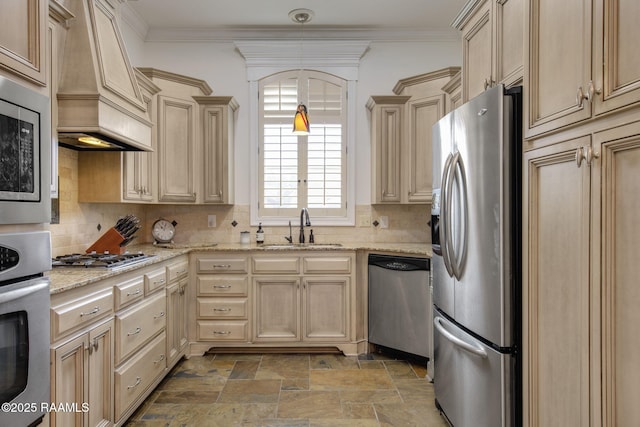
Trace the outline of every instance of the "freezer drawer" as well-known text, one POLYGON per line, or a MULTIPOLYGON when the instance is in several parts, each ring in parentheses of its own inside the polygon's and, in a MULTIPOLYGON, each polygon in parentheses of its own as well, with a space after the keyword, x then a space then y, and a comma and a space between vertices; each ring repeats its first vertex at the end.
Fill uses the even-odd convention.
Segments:
POLYGON ((480 342, 445 318, 438 310, 434 308, 434 344, 435 372, 434 383, 436 399, 439 406, 454 427, 513 427, 512 415, 513 393, 512 385, 514 362, 511 354, 502 354, 480 342))

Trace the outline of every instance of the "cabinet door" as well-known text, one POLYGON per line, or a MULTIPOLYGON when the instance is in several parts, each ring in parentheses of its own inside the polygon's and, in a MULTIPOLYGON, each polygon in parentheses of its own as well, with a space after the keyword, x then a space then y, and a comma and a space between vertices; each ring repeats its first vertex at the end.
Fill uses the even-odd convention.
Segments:
POLYGON ((8 70, 28 81, 45 87, 47 82, 46 67, 46 45, 48 6, 48 0, 2 0, 2 14, 4 18, 0 27, 0 68, 8 70))
POLYGON ((113 362, 114 358, 113 341, 113 319, 91 330, 89 333, 88 384, 88 398, 87 403, 89 404, 88 421, 87 426, 108 426, 113 424, 113 362))
POLYGON ((308 277, 303 280, 303 315, 304 341, 345 341, 349 338, 348 334, 349 328, 349 293, 350 277, 308 277))
POLYGON ((266 278, 254 277, 255 299, 255 335, 256 341, 297 341, 301 340, 300 327, 300 281, 298 277, 288 278, 284 275, 283 278, 266 278))
POLYGON ((523 78, 524 68, 524 10, 525 0, 491 0, 495 2, 494 9, 494 24, 496 61, 494 69, 494 77, 497 82, 503 83, 508 87, 521 82, 523 78))
POLYGON ((130 152, 123 153, 124 157, 123 178, 123 199, 135 201, 153 201, 152 186, 152 157, 153 153, 141 152, 130 152))
POLYGON ((196 202, 196 196, 194 184, 196 147, 196 133, 195 129, 196 111, 196 103, 166 96, 158 96, 158 147, 159 201, 166 202, 196 202))
POLYGON ((590 278, 589 249, 590 227, 590 169, 584 164, 579 168, 576 164, 576 149, 590 144, 589 136, 524 153, 524 187, 523 319, 523 418, 525 427, 560 425, 580 427, 589 425, 590 335, 590 278))
MULTIPOLYGON (((52 392, 51 400, 56 404, 75 404, 80 408, 83 403, 87 402, 88 392, 88 383, 89 379, 87 374, 89 341, 89 334, 84 334, 53 349, 52 392)), ((85 414, 81 411, 75 412, 52 411, 50 415, 51 427, 83 426, 85 414)))
POLYGON ((462 89, 463 99, 463 103, 483 92, 487 87, 493 84, 495 79, 492 75, 492 64, 493 60, 492 43, 492 22, 491 1, 486 1, 474 14, 467 24, 462 28, 463 68, 462 89))
POLYGON ((637 425, 640 415, 640 409, 637 398, 640 394, 640 371, 637 367, 640 344, 638 329, 640 322, 640 290, 637 267, 640 248, 640 218, 637 213, 640 206, 640 123, 638 122, 595 135, 595 150, 601 153, 601 219, 602 228, 601 243, 603 254, 601 263, 602 267, 602 358, 604 383, 602 396, 604 427, 621 427, 637 425))
POLYGON ((167 288, 167 346, 168 366, 172 366, 173 364, 181 354, 187 343, 186 296, 186 287, 188 283, 188 278, 185 278, 167 288))
POLYGON ((595 108, 595 113, 599 114, 632 104, 640 101, 640 56, 637 51, 637 43, 640 38, 640 27, 637 23, 640 19, 640 3, 636 0, 601 0, 595 2, 596 9, 594 27, 596 32, 594 40, 598 41, 594 54, 594 75, 596 88, 602 92, 596 95, 595 108))
POLYGON ((410 132, 407 149, 404 154, 405 158, 406 171, 408 184, 407 199, 408 203, 431 203, 432 195, 432 126, 444 115, 445 103, 445 95, 440 95, 409 102, 409 126, 410 132))
POLYGON ((371 112, 371 133, 372 153, 371 157, 372 187, 372 203, 400 203, 402 199, 402 189, 401 148, 404 132, 404 118, 405 104, 411 98, 408 96, 373 96, 366 105, 371 112))
POLYGON ((532 136, 586 119, 591 116, 591 106, 589 101, 579 98, 578 93, 587 94, 591 77, 591 47, 592 41, 591 0, 567 0, 560 2, 553 0, 531 0, 527 16, 528 33, 527 48, 525 58, 525 87, 524 98, 525 120, 525 136, 532 136))

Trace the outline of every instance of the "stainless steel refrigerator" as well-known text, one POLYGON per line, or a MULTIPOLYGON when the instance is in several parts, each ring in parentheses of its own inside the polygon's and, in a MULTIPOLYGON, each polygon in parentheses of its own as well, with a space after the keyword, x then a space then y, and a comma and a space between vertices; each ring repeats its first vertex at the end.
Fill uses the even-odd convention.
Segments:
POLYGON ((521 424, 520 337, 520 228, 521 89, 517 88, 507 91, 501 84, 488 90, 445 116, 433 126, 433 196, 431 216, 433 254, 432 266, 434 316, 434 381, 436 404, 454 427, 480 427, 517 426, 521 424))

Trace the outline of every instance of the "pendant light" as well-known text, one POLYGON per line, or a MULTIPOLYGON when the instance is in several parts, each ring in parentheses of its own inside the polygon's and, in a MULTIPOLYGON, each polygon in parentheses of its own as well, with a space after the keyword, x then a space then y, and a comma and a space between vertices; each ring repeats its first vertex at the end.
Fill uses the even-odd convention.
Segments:
MULTIPOLYGON (((298 135, 309 135, 310 131, 310 126, 308 116, 307 106, 299 102, 294 118, 293 127, 293 134, 298 135)), ((310 22, 313 16, 313 11, 306 9, 295 9, 289 12, 289 16, 292 21, 301 25, 300 57, 300 74, 302 70, 303 41, 304 37, 303 28, 304 24, 310 22)))

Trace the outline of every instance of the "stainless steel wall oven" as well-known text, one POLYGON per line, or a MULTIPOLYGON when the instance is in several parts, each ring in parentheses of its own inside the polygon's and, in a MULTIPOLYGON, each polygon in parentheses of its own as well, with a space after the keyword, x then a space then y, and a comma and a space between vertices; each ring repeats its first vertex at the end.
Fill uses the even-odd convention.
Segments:
POLYGON ((49 231, 38 231, 34 232, 10 233, 0 233, 0 426, 27 426, 36 425, 44 415, 46 408, 44 404, 50 401, 50 354, 49 279, 43 273, 51 268, 51 252, 49 231))
POLYGON ((50 106, 49 98, 1 76, 0 77, 0 224, 44 223, 50 221, 51 211, 50 193, 51 145, 50 106))

